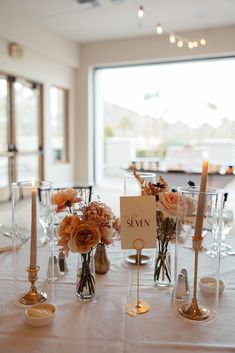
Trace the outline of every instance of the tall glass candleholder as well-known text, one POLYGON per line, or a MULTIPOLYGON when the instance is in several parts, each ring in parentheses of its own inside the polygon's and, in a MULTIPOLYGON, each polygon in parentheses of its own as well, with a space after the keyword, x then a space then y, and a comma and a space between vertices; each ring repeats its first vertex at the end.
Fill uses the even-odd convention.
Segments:
POLYGON ((51 182, 37 181, 34 182, 26 181, 16 182, 12 184, 12 218, 13 256, 13 269, 15 301, 17 305, 31 305, 47 301, 53 301, 54 289, 54 246, 52 196, 53 186, 51 182))
POLYGON ((188 321, 206 323, 214 321, 216 319, 218 311, 219 285, 219 261, 220 253, 219 249, 213 258, 206 253, 211 246, 216 234, 219 243, 221 238, 221 218, 222 212, 223 190, 212 188, 207 188, 205 192, 200 192, 199 188, 193 187, 187 187, 185 188, 178 188, 179 198, 177 221, 177 225, 175 263, 175 286, 173 296, 173 310, 177 317, 188 321), (199 214, 200 215, 202 224, 202 230, 197 228, 199 214))
MULTIPOLYGON (((133 173, 134 172, 124 173, 124 196, 141 196, 142 194, 142 190, 140 182, 138 181, 133 173)), ((156 173, 146 172, 142 172, 140 173, 136 172, 142 181, 143 179, 145 183, 155 183, 156 181, 156 173)), ((130 264, 133 265, 138 265, 138 256, 137 251, 134 252, 132 251, 127 254, 125 254, 125 261, 130 264)), ((141 249, 139 254, 140 258, 139 265, 145 265, 149 263, 151 258, 147 255, 142 253, 141 249)))

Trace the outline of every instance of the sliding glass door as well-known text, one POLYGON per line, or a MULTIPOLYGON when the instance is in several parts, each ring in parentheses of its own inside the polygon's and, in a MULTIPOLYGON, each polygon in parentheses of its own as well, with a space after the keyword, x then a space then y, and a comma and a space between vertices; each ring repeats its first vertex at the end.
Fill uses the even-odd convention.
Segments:
POLYGON ((8 98, 8 85, 7 81, 4 77, 0 76, 0 196, 5 199, 8 195, 4 195, 7 191, 9 183, 9 162, 10 162, 8 150, 8 106, 7 102, 8 98))
POLYGON ((43 151, 42 128, 41 97, 41 85, 14 77, 1 75, 0 78, 0 201, 10 198, 10 185, 12 181, 29 180, 32 178, 39 179, 43 179, 43 151))

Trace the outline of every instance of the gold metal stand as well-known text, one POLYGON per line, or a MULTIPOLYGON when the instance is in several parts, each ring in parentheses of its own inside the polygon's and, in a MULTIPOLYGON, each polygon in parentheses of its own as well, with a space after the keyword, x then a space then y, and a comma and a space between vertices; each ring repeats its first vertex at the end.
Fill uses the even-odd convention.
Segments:
POLYGON ((200 321, 206 320, 209 316, 209 310, 203 306, 198 304, 197 299, 197 289, 198 267, 198 254, 201 248, 202 237, 196 238, 194 235, 193 240, 193 248, 195 252, 194 269, 194 288, 192 301, 193 302, 184 304, 180 309, 179 307, 179 313, 184 317, 191 320, 200 321))
MULTIPOLYGON (((133 265, 137 265, 138 263, 138 250, 136 250, 136 254, 130 255, 126 258, 126 261, 131 264, 133 265)), ((139 264, 141 265, 145 265, 149 263, 150 261, 150 257, 146 255, 143 255, 142 253, 142 249, 140 249, 140 259, 139 264)))
POLYGON ((31 284, 31 286, 28 292, 22 296, 19 300, 20 303, 26 305, 32 305, 38 303, 42 303, 46 301, 47 299, 47 295, 46 293, 42 291, 38 291, 35 285, 35 284, 37 280, 38 279, 37 274, 40 269, 40 267, 39 266, 31 268, 30 266, 26 268, 26 270, 28 273, 28 279, 31 284))
POLYGON ((139 299, 139 287, 140 289, 139 280, 140 258, 141 252, 144 246, 144 241, 141 239, 137 239, 133 241, 133 246, 137 251, 137 298, 136 302, 132 303, 126 304, 125 309, 125 311, 128 315, 135 316, 138 314, 142 314, 147 312, 150 308, 150 305, 139 299))

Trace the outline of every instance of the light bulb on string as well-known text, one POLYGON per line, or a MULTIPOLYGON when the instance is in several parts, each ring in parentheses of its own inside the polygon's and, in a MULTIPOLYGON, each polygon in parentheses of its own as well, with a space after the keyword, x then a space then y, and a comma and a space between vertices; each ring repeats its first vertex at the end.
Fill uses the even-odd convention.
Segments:
POLYGON ((160 23, 158 23, 156 27, 156 31, 160 36, 163 32, 163 29, 160 23))
POLYGON ((177 46, 181 48, 182 48, 184 43, 183 42, 181 39, 179 41, 178 39, 177 46))
POLYGON ((193 43, 194 42, 190 41, 188 43, 188 48, 191 49, 194 47, 193 43))
POLYGON ((141 5, 140 4, 138 11, 138 17, 141 18, 144 16, 144 7, 141 5))
POLYGON ((198 42, 196 41, 193 42, 193 47, 196 48, 198 47, 198 42))
POLYGON ((206 40, 203 38, 200 39, 200 43, 202 46, 206 45, 206 40))
POLYGON ((174 34, 172 32, 169 37, 169 39, 170 43, 174 44, 176 42, 176 38, 174 34))

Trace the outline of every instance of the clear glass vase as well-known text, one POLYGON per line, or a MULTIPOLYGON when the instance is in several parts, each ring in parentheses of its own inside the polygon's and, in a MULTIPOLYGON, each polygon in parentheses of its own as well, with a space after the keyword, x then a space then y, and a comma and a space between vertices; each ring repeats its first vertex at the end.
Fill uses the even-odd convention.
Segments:
POLYGON ((77 277, 76 294, 79 299, 83 301, 88 301, 95 297, 95 273, 94 258, 93 249, 89 252, 84 254, 78 254, 78 260, 77 277))
POLYGON ((170 243, 167 244, 167 245, 158 240, 156 256, 155 262, 154 273, 154 281, 158 287, 166 287, 170 285, 171 283, 171 260, 170 243))

